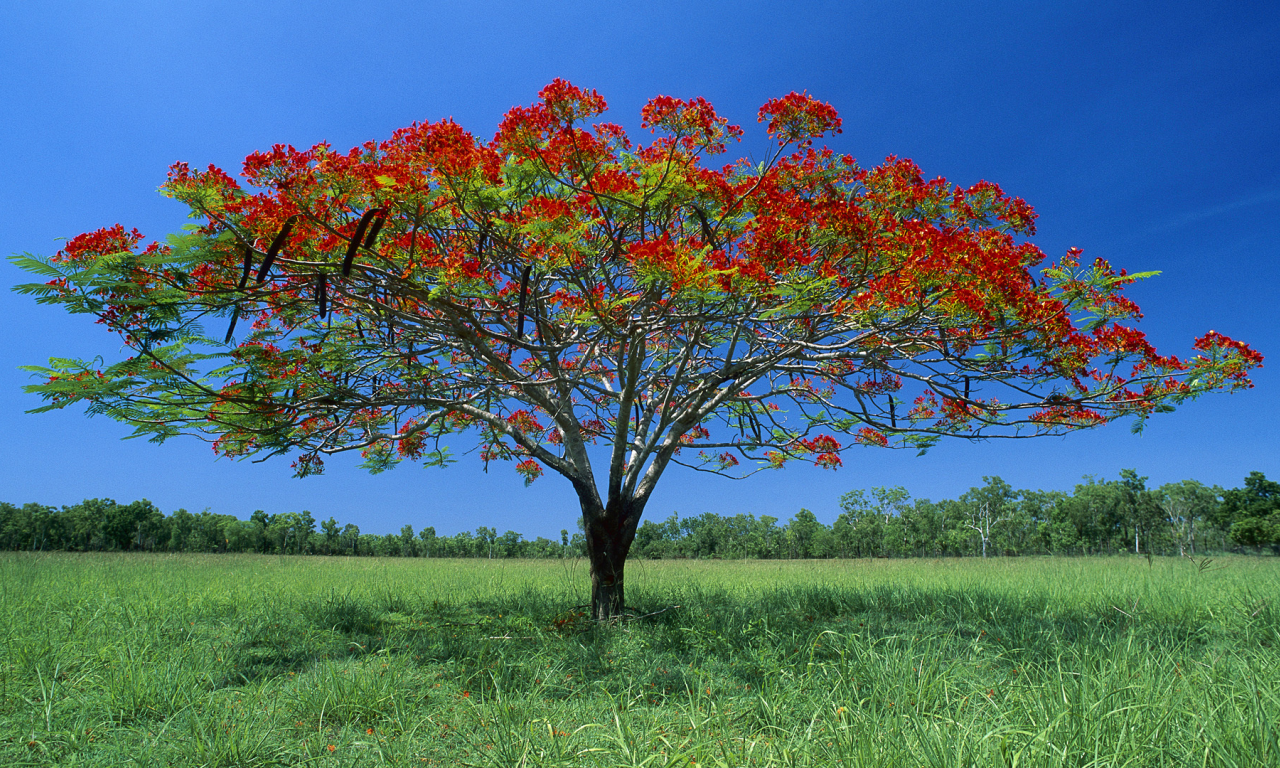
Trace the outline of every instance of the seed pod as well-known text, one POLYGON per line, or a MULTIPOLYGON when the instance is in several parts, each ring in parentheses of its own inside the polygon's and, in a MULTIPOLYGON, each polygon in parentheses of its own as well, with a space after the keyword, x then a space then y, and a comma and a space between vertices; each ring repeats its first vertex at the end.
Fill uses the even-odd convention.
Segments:
POLYGON ((299 216, 295 214, 286 220, 281 230, 273 240, 269 247, 263 262, 257 274, 258 283, 265 281, 271 266, 279 252, 286 242, 299 216))
POLYGON ((891 423, 894 429, 898 428, 897 427, 896 422, 895 405, 892 397, 890 397, 889 404, 889 411, 891 419, 891 423))
POLYGON ((528 264, 525 268, 522 274, 518 310, 517 329, 516 336, 517 340, 522 339, 525 315, 528 286, 532 266, 528 264))
POLYGON ((969 399, 970 391, 970 377, 965 375, 964 380, 964 397, 967 401, 969 399))
POLYGON ((228 344, 230 343, 234 333, 239 315, 240 309, 238 303, 234 308, 232 318, 224 340, 224 344, 228 344))
POLYGON ((704 240, 708 244, 714 249, 718 249, 718 245, 705 213, 698 207, 694 205, 693 209, 700 222, 704 240))
POLYGON ((325 318, 327 313, 327 283, 325 275, 318 275, 316 290, 316 298, 319 315, 321 319, 325 318))
POLYGON ((366 230, 373 218, 379 214, 382 209, 368 209, 362 216, 350 241, 342 266, 342 273, 344 277, 349 276, 354 257, 365 235, 366 230))
POLYGON ((374 245, 382 227, 386 222, 385 209, 378 209, 380 215, 375 219, 369 229, 364 242, 364 248, 372 248, 374 245))
POLYGON ((246 245, 242 245, 244 261, 242 275, 237 288, 238 291, 243 291, 247 283, 252 267, 253 249, 246 245))

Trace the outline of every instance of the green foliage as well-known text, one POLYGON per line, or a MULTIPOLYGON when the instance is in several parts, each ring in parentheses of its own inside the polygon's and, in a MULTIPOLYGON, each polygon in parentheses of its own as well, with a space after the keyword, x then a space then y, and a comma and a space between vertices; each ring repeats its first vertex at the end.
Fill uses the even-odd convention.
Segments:
POLYGON ((1240 545, 1259 548, 1265 546, 1280 547, 1280 483, 1268 480, 1263 473, 1254 471, 1246 478, 1244 487, 1231 490, 1224 494, 1219 523, 1229 525, 1231 540, 1240 545))
MULTIPOLYGON (((741 512, 727 518, 711 512, 682 518, 674 513, 662 522, 647 520, 638 527, 631 554, 644 559, 696 558, 773 559, 971 556, 981 554, 984 534, 990 555, 1137 553, 1192 556, 1209 552, 1276 549, 1280 523, 1264 475, 1253 472, 1243 489, 1227 491, 1188 480, 1149 490, 1133 470, 1122 470, 1120 480, 1108 481, 1087 478, 1070 493, 1018 490, 996 476, 952 500, 913 499, 903 486, 850 491, 840 498, 840 514, 830 527, 808 510, 800 510, 790 522, 741 512)), ((330 517, 319 525, 310 512, 253 513, 247 521, 206 511, 196 514, 180 509, 166 516, 146 499, 123 505, 109 499, 94 499, 59 509, 31 503, 20 507, 0 502, 0 550, 224 552, 405 557, 567 558, 585 553, 584 536, 526 539, 521 533, 484 526, 445 537, 429 526, 415 536, 412 525, 403 525, 398 534, 372 535, 330 517)))

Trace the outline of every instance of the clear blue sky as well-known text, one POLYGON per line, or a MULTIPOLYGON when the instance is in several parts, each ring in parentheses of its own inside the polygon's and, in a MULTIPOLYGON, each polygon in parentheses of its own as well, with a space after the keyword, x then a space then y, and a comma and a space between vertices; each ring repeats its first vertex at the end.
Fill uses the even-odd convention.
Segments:
MULTIPOLYGON (((487 139, 508 107, 528 103, 555 76, 598 90, 610 103, 609 119, 638 130, 640 106, 653 95, 703 96, 757 141, 756 109, 767 99, 803 89, 838 108, 846 129, 830 145, 871 165, 891 154, 913 158, 925 171, 967 185, 985 178, 1028 200, 1040 213, 1037 243, 1052 257, 1075 245, 1133 271, 1164 272, 1130 292, 1147 313, 1142 326, 1161 352, 1186 355, 1192 339, 1210 328, 1250 343, 1269 358, 1252 391, 1203 399, 1152 422, 1141 437, 1119 424, 1061 439, 940 446, 925 457, 868 448, 850 454, 839 473, 799 467, 735 482, 673 468, 656 492, 646 516, 744 511, 787 519, 803 506, 830 522, 843 491, 901 484, 918 497, 948 498, 996 474, 1020 488, 1069 489, 1086 473, 1111 478, 1131 466, 1155 484, 1189 478, 1233 488, 1253 469, 1280 479, 1280 394, 1277 295, 1280 242, 1280 5, 1269 3, 711 2, 578 3, 518 2, 113 2, 46 0, 7 4, 0 31, 0 253, 52 253, 59 239, 118 222, 157 239, 185 224, 183 208, 155 192, 174 160, 237 170, 244 155, 276 143, 354 145, 416 121, 450 117, 487 139)), ((149 498, 167 512, 180 507, 238 515, 306 509, 378 533, 433 524, 441 534, 487 525, 537 536, 574 528, 577 503, 566 482, 549 474, 528 489, 505 467, 483 474, 474 458, 442 471, 407 466, 373 477, 338 459, 323 477, 293 480, 286 459, 257 464, 216 459, 205 443, 182 438, 160 446, 122 439, 126 426, 73 411, 30 416, 39 399, 20 392, 29 377, 16 368, 55 356, 117 356, 118 345, 88 319, 65 316, 6 289, 31 278, 6 262, 0 265, 0 435, 0 501, 70 504, 87 497, 149 498)))

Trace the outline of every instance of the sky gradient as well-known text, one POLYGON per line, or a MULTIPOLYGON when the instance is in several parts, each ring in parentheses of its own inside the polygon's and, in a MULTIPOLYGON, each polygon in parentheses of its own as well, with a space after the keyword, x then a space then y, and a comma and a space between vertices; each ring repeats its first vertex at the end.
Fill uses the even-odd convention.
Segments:
MULTIPOLYGON (((1140 437, 1120 423, 1063 438, 980 443, 945 442, 926 455, 869 448, 848 453, 837 473, 799 465, 736 482, 673 467, 656 490, 645 516, 748 512, 786 519, 805 506, 830 523, 845 490, 902 484, 916 497, 951 498, 995 474, 1019 488, 1070 490, 1085 474, 1109 478, 1132 466, 1153 485, 1189 478, 1233 488, 1252 469, 1280 479, 1280 379, 1275 375, 1280 191, 1280 6, 1257 4, 880 2, 585 3, 57 2, 11 4, 0 29, 0 254, 53 253, 62 239, 118 222, 158 239, 186 224, 185 207, 156 193, 175 160, 237 172, 245 155, 280 142, 302 147, 324 140, 341 150, 417 121, 448 118, 486 140, 510 106, 527 104, 556 76, 599 91, 611 106, 605 118, 638 133, 640 107, 652 96, 703 97, 748 133, 739 151, 759 153, 765 144, 755 111, 768 99, 803 89, 839 110, 845 131, 826 143, 870 166, 891 154, 915 160, 925 172, 966 186, 984 178, 1027 200, 1039 213, 1036 243, 1052 259, 1074 246, 1129 270, 1163 272, 1128 291, 1147 314, 1140 326, 1163 354, 1188 355, 1193 338, 1211 329, 1249 343, 1269 359, 1249 392, 1203 398, 1151 422, 1140 437)), ((447 470, 403 466, 376 477, 355 468, 358 457, 334 458, 321 478, 292 479, 286 458, 260 464, 217 459, 206 444, 188 437, 159 445, 122 439, 129 427, 73 409, 31 416, 40 399, 20 391, 31 379, 18 366, 44 363, 50 356, 119 358, 119 344, 85 316, 69 316, 8 289, 33 278, 4 261, 0 266, 0 314, 7 322, 0 350, 0 501, 67 505, 88 497, 148 498, 166 512, 181 507, 237 515, 306 509, 376 534, 431 525, 443 534, 484 525, 537 537, 574 529, 578 503, 567 482, 549 473, 528 489, 507 465, 483 473, 473 454, 447 470)))

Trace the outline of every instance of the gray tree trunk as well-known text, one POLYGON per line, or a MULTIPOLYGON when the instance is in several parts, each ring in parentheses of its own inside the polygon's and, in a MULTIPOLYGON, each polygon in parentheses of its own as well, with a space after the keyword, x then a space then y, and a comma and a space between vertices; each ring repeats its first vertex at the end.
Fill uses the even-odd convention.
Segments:
POLYGON ((625 608, 625 566, 642 510, 635 502, 619 500, 601 509, 592 499, 582 499, 584 529, 592 589, 591 602, 591 616, 598 621, 609 621, 621 615, 625 608))

